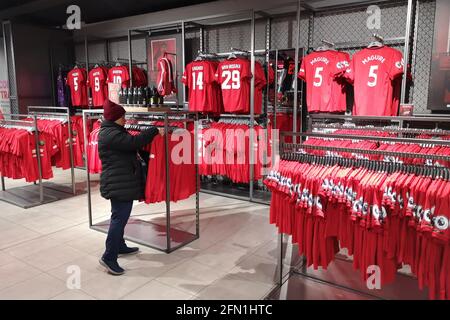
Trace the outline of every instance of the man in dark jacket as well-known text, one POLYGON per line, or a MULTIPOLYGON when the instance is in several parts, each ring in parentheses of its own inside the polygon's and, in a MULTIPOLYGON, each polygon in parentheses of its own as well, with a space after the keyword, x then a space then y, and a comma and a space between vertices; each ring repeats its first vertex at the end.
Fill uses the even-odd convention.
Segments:
POLYGON ((101 126, 98 144, 99 154, 102 165, 102 171, 100 181, 101 196, 111 201, 111 220, 106 243, 106 249, 99 263, 106 268, 110 274, 121 275, 125 271, 119 266, 117 259, 119 254, 130 254, 137 253, 139 249, 127 247, 123 238, 125 227, 130 216, 134 200, 143 199, 145 184, 141 163, 138 157, 138 150, 150 143, 157 134, 164 134, 163 129, 151 128, 142 132, 136 136, 130 135, 124 127, 125 123, 125 112, 124 108, 106 99, 104 106, 104 121, 101 126))

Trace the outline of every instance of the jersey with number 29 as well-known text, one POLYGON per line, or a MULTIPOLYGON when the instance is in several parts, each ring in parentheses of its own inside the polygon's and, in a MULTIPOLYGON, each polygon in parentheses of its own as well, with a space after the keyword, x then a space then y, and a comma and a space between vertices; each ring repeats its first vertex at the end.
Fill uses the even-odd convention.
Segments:
POLYGON ((378 116, 392 116, 393 110, 393 80, 403 74, 403 62, 402 53, 395 49, 385 46, 381 47, 375 47, 365 48, 353 55, 350 67, 346 71, 345 77, 354 83, 354 102, 353 115, 378 116))
POLYGON ((224 112, 249 113, 250 90, 251 68, 249 59, 236 58, 234 59, 229 59, 221 62, 218 67, 215 76, 216 81, 221 85, 221 89, 223 100, 224 112))

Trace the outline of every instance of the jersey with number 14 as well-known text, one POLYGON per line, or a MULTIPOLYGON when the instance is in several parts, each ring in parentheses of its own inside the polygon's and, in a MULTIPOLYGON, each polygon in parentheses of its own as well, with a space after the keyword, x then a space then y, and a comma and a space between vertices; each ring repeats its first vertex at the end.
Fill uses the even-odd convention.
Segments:
POLYGON ((221 112, 221 98, 220 89, 215 80, 215 74, 217 67, 217 63, 210 61, 193 61, 186 66, 182 79, 182 81, 189 89, 189 110, 192 111, 219 113, 221 112))
POLYGON ((354 102, 353 115, 376 116, 395 116, 397 111, 393 109, 393 80, 403 74, 403 62, 402 53, 395 49, 385 46, 381 47, 377 47, 365 48, 353 55, 350 67, 346 71, 345 77, 354 83, 354 102))

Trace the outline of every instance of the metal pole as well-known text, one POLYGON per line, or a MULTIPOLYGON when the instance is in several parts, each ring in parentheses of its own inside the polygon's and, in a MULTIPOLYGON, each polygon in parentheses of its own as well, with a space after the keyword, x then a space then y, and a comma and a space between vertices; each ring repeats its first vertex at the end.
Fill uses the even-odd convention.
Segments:
POLYGON ((88 141, 89 137, 87 135, 87 119, 86 119, 88 111, 84 110, 83 110, 82 114, 83 124, 84 147, 85 162, 87 185, 88 208, 89 222, 89 227, 92 227, 93 223, 92 222, 92 206, 91 193, 90 174, 89 170, 88 151, 88 141))
POLYGON ((279 276, 278 278, 279 282, 279 286, 281 286, 283 282, 283 258, 284 254, 283 245, 283 233, 280 233, 278 239, 277 244, 279 249, 278 252, 279 250, 278 260, 277 258, 279 276))
POLYGON ((6 190, 5 181, 3 174, 1 174, 1 179, 2 191, 5 191, 6 190))
POLYGON ((401 91, 401 102, 403 105, 406 101, 406 87, 407 77, 409 58, 409 53, 411 26, 412 9, 413 5, 413 0, 408 0, 407 13, 406 29, 405 34, 405 42, 404 51, 403 55, 404 59, 403 73, 401 91))
POLYGON ((165 143, 165 160, 166 182, 166 238, 167 244, 166 251, 169 252, 171 251, 170 223, 170 216, 171 212, 170 205, 170 171, 169 167, 170 161, 169 146, 168 119, 168 115, 166 112, 164 120, 164 127, 165 133, 164 137, 165 143))
POLYGON ((132 67, 132 44, 131 35, 132 31, 130 30, 128 30, 128 34, 129 58, 129 73, 130 83, 130 87, 133 87, 132 67))
MULTIPOLYGON (((87 77, 89 74, 89 56, 88 43, 87 36, 85 36, 85 54, 86 72, 87 77)), ((89 86, 87 86, 86 89, 87 90, 88 104, 89 106, 89 96, 90 98, 89 91, 89 86)))
MULTIPOLYGON (((183 20, 181 23, 182 41, 182 61, 183 71, 186 65, 185 56, 185 23, 183 20)), ((184 85, 182 85, 183 90, 182 93, 183 94, 182 98, 183 105, 183 109, 185 109, 186 97, 186 86, 184 85)))
POLYGON ((200 236, 199 221, 199 200, 200 202, 199 195, 200 184, 199 167, 198 169, 199 161, 199 143, 198 138, 199 140, 198 133, 198 113, 195 114, 194 131, 194 156, 196 176, 196 236, 198 237, 200 236))
POLYGON ((255 161, 254 156, 254 143, 255 139, 254 134, 254 106, 255 100, 254 102, 255 84, 255 56, 254 52, 255 48, 255 14, 253 9, 251 12, 251 72, 252 76, 251 80, 250 93, 250 127, 249 125, 250 133, 249 141, 250 167, 250 173, 249 171, 250 176, 249 197, 251 202, 253 200, 254 176, 254 165, 255 161))
POLYGON ((71 121, 69 108, 65 108, 67 109, 67 113, 69 140, 70 161, 71 167, 71 176, 72 192, 74 196, 76 193, 75 177, 74 166, 75 168, 74 161, 73 141, 72 129, 72 125, 71 121))
POLYGON ((35 131, 35 136, 36 152, 38 169, 39 177, 39 185, 40 203, 43 203, 44 199, 43 191, 42 176, 42 169, 40 153, 40 148, 39 133, 37 120, 37 116, 35 115, 33 116, 35 131))
MULTIPOLYGON (((298 97, 298 76, 297 78, 298 70, 298 62, 299 48, 300 40, 299 42, 300 32, 300 0, 298 0, 297 5, 297 27, 296 40, 295 57, 294 64, 295 62, 294 81, 294 90, 293 121, 293 131, 297 133, 297 119, 298 97)), ((293 139, 293 143, 296 143, 297 139, 294 135, 293 139)))

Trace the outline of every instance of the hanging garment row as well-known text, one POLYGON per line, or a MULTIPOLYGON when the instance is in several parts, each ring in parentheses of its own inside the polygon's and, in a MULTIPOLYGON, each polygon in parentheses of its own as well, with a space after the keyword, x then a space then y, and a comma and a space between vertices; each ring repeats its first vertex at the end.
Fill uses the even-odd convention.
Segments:
MULTIPOLYGON (((420 154, 432 154, 446 156, 450 155, 450 146, 433 144, 432 139, 428 144, 424 144, 397 142, 383 142, 368 140, 356 140, 337 138, 333 138, 331 134, 329 138, 323 138, 309 137, 303 144, 307 146, 321 146, 326 147, 349 148, 357 150, 373 150, 420 154)), ((436 160, 434 161, 421 158, 407 158, 375 155, 366 155, 365 158, 373 160, 380 160, 410 164, 424 164, 450 167, 449 161, 436 160)), ((382 131, 372 131, 350 130, 341 129, 335 131, 334 134, 347 135, 371 136, 386 137, 394 137, 395 134, 382 131)), ((306 149, 306 152, 317 155, 324 155, 330 152, 325 150, 316 150, 306 149)), ((355 157, 355 154, 338 151, 334 153, 343 157, 351 158, 355 157)))
MULTIPOLYGON (((223 113, 237 113, 250 114, 250 88, 252 75, 251 70, 251 64, 249 59, 231 54, 227 59, 220 62, 205 59, 201 56, 186 66, 183 76, 182 81, 189 89, 188 93, 189 101, 189 110, 218 114, 223 113)), ((267 82, 264 70, 262 66, 259 62, 255 62, 255 73, 254 114, 260 114, 262 111, 262 92, 265 87, 267 82)))
POLYGON ((276 225, 281 233, 292 235, 292 242, 298 244, 299 253, 305 255, 308 266, 327 268, 341 248, 347 248, 349 256, 353 256, 353 267, 361 271, 361 279, 366 282, 368 275, 367 268, 372 265, 380 266, 382 285, 395 281, 396 272, 404 264, 410 265, 413 273, 417 276, 420 288, 428 287, 430 299, 450 299, 450 185, 448 172, 445 180, 442 175, 435 178, 408 173, 405 165, 391 173, 373 170, 364 167, 342 166, 332 161, 328 165, 318 164, 318 158, 312 156, 311 163, 281 160, 266 178, 265 183, 272 192, 270 212, 270 222, 276 225))
MULTIPOLYGON (((130 87, 130 76, 129 67, 119 63, 109 69, 105 66, 97 65, 87 73, 86 69, 77 65, 71 70, 67 74, 65 83, 70 89, 71 102, 72 106, 85 108, 89 105, 88 98, 88 88, 90 89, 93 107, 101 107, 103 103, 108 97, 108 83, 113 83, 120 84, 124 88, 130 87)), ((145 87, 148 85, 147 72, 139 67, 133 65, 131 73, 131 77, 133 77, 133 85, 136 87, 145 87)), ((65 87, 59 82, 64 80, 62 75, 58 79, 58 96, 63 96, 62 92, 65 87)), ((63 99, 59 97, 60 105, 63 99)))
MULTIPOLYGON (((322 46, 303 58, 298 77, 306 81, 307 107, 309 112, 328 112, 333 113, 346 111, 346 83, 353 84, 354 91, 353 115, 378 116, 397 116, 399 111, 401 80, 403 74, 404 62, 401 52, 385 45, 379 41, 371 43, 360 51, 354 54, 351 60, 348 53, 336 50, 331 46, 322 46)), ((412 80, 409 73, 407 79, 412 80)))
POLYGON ((265 129, 259 125, 254 125, 254 145, 250 145, 250 131, 249 119, 222 119, 222 121, 216 122, 212 122, 204 128, 199 130, 199 144, 200 149, 199 171, 201 176, 216 175, 226 176, 236 183, 250 183, 250 168, 253 166, 255 181, 262 178, 263 165, 263 153, 270 157, 270 151, 267 145, 264 135, 265 129), (250 153, 253 153, 254 164, 250 164, 250 153))

